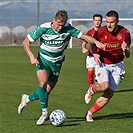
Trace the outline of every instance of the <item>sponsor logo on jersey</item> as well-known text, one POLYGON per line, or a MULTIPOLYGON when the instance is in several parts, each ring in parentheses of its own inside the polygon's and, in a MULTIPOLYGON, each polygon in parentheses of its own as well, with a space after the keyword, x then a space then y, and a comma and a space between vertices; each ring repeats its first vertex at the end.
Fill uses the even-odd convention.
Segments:
POLYGON ((121 44, 119 43, 113 44, 105 43, 106 47, 109 48, 116 48, 121 46, 121 44))

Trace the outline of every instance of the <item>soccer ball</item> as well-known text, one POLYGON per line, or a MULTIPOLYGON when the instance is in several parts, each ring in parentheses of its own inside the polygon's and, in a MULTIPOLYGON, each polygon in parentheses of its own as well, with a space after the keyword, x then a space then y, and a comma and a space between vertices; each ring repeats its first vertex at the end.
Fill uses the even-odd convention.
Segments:
POLYGON ((64 113, 65 112, 59 109, 57 109, 53 111, 50 115, 50 122, 55 126, 59 126, 63 124, 64 124, 64 123, 66 120, 66 114, 64 113))

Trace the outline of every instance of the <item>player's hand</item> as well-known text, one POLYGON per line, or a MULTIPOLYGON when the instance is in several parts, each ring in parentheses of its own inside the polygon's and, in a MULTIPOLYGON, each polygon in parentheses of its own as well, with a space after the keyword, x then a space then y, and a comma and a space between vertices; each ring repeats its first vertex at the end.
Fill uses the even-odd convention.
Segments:
POLYGON ((101 48, 105 50, 106 45, 98 41, 95 43, 98 48, 101 48))
POLYGON ((123 55, 127 58, 131 57, 130 56, 130 47, 126 45, 128 44, 124 41, 123 42, 121 45, 121 47, 123 51, 123 55))
POLYGON ((82 53, 87 53, 88 51, 88 49, 84 48, 82 48, 82 53))
POLYGON ((127 44, 124 40, 123 43, 121 45, 122 50, 125 51, 127 48, 127 44))
POLYGON ((39 64, 38 60, 34 57, 30 58, 30 60, 31 64, 37 66, 39 64))
POLYGON ((95 61, 97 65, 100 65, 101 63, 100 59, 100 55, 98 54, 93 54, 94 58, 95 61))

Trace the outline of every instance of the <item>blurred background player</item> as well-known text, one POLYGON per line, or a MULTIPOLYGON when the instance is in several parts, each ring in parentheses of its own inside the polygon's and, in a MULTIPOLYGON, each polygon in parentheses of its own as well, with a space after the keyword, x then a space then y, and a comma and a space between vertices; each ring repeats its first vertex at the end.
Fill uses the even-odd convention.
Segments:
MULTIPOLYGON (((86 59, 86 67, 88 70, 88 75, 87 77, 88 81, 88 85, 89 87, 92 83, 93 84, 94 79, 95 67, 96 63, 94 59, 93 54, 97 55, 95 54, 98 54, 94 51, 92 51, 92 46, 90 43, 89 52, 87 48, 86 49, 87 42, 85 41, 83 41, 82 46, 82 52, 84 53, 88 52, 88 55, 86 59)), ((95 32, 99 29, 97 28, 100 28, 102 23, 102 18, 103 18, 101 14, 95 14, 94 13, 93 18, 94 27, 87 32, 86 34, 92 36, 94 36, 95 32)))
POLYGON ((104 45, 92 37, 84 34, 80 31, 72 26, 67 22, 68 18, 67 12, 64 10, 59 10, 55 15, 52 22, 47 22, 39 26, 34 30, 30 32, 24 40, 22 44, 24 49, 28 56, 30 60, 31 64, 36 66, 36 72, 39 84, 38 88, 32 93, 28 95, 23 93, 20 105, 18 107, 18 113, 21 114, 24 108, 25 107, 26 107, 28 103, 37 100, 39 100, 41 105, 42 110, 42 114, 35 124, 40 125, 44 124, 44 123, 48 116, 48 101, 49 97, 48 97, 50 92, 55 86, 58 80, 61 68, 62 68, 62 64, 65 60, 65 55, 64 51, 65 51, 68 45, 70 38, 73 37, 81 39, 84 39, 89 42, 93 44, 95 43, 98 47, 102 47, 106 46, 104 45), (38 39, 40 39, 41 43, 40 47, 40 51, 38 53, 38 57, 36 58, 33 53, 30 46, 31 43, 37 40, 38 39))
POLYGON ((124 61, 123 63, 124 57, 128 58, 130 57, 130 53, 131 37, 129 31, 124 27, 120 25, 118 25, 119 20, 119 16, 117 12, 110 10, 106 15, 106 25, 98 29, 98 30, 95 34, 95 38, 106 45, 106 46, 104 50, 99 48, 98 55, 99 53, 100 57, 95 58, 96 63, 100 65, 98 67, 94 67, 96 68, 95 71, 97 82, 97 83, 92 85, 88 90, 85 96, 85 102, 88 104, 91 100, 93 96, 96 92, 103 92, 103 95, 96 100, 94 104, 87 113, 86 118, 86 119, 88 122, 92 122, 93 121, 92 116, 95 113, 100 110, 107 104, 114 94, 114 93, 122 81, 124 77, 125 72, 124 65, 124 61))

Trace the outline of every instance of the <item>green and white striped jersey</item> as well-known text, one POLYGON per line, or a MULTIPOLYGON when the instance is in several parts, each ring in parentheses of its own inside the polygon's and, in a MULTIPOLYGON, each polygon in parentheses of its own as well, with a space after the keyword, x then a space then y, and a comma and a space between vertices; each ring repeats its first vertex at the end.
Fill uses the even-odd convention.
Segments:
POLYGON ((76 38, 80 38, 82 34, 82 32, 81 32, 77 29, 72 26, 67 22, 63 28, 60 32, 57 32, 52 29, 51 24, 53 22, 47 22, 49 23, 45 23, 39 26, 34 30, 27 35, 27 36, 31 42, 33 42, 40 38, 41 43, 40 46, 40 55, 44 58, 50 61, 54 62, 61 61, 63 59, 64 55, 64 51, 67 47, 71 36, 76 38))

